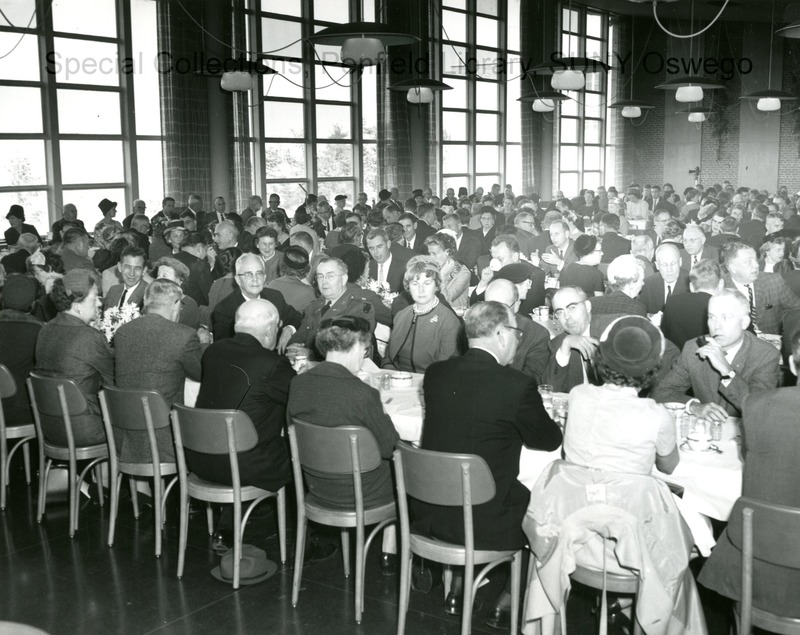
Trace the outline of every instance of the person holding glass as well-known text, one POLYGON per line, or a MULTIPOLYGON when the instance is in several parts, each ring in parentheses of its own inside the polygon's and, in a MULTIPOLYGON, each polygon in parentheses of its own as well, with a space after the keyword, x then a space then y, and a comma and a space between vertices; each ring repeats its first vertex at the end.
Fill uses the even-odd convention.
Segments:
MULTIPOLYGON (((91 272, 83 269, 74 269, 54 281, 50 296, 59 312, 57 316, 41 328, 36 345, 36 365, 34 372, 40 376, 71 379, 77 384, 86 401, 86 411, 82 414, 71 417, 75 444, 80 447, 105 442, 105 433, 97 394, 104 385, 114 386, 114 358, 102 332, 91 326, 99 311, 98 287, 91 272)), ((53 418, 43 415, 42 422, 46 438, 61 445, 67 445, 66 432, 62 424, 53 418)))
POLYGON ((402 371, 422 373, 432 363, 445 360, 458 354, 458 340, 461 324, 452 309, 440 302, 437 294, 441 288, 441 271, 437 262, 431 257, 414 257, 408 263, 404 277, 404 287, 410 294, 414 303, 400 311, 395 318, 385 357, 382 364, 383 368, 394 368, 402 371))

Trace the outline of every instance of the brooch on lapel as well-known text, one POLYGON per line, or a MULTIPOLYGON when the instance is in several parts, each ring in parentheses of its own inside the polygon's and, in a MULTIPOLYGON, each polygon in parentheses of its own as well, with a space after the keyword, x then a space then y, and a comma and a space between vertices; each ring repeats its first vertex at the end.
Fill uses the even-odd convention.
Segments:
POLYGON ((430 320, 430 323, 437 323, 438 321, 438 315, 434 315, 430 320))

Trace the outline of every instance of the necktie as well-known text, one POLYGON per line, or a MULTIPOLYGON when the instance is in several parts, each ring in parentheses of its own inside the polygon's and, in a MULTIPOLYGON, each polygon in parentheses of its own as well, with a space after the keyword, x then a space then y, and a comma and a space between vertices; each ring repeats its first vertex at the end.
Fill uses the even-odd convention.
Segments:
POLYGON ((382 282, 384 281, 383 272, 383 264, 379 262, 378 269, 378 277, 377 275, 378 282, 382 282))
POLYGON ((697 254, 696 253, 693 257, 693 266, 697 265, 697 264, 699 260, 699 255, 697 254))
POLYGON ((410 240, 406 240, 406 248, 410 249, 412 248, 410 240))
POLYGON ((667 286, 666 296, 666 300, 667 300, 671 297, 672 293, 672 287, 669 283, 667 286))
POLYGON ((752 283, 747 285, 749 300, 749 310, 751 322, 752 326, 754 330, 757 328, 756 323, 756 310, 754 298, 754 293, 752 283))
MULTIPOLYGON (((117 308, 121 309, 123 306, 125 302, 128 291, 127 287, 125 288, 124 288, 117 308)), ((752 301, 751 304, 752 306, 752 301)))
POLYGON ((321 313, 320 311, 321 316, 324 316, 328 311, 331 307, 331 303, 330 301, 326 301, 325 305, 321 308, 321 313))

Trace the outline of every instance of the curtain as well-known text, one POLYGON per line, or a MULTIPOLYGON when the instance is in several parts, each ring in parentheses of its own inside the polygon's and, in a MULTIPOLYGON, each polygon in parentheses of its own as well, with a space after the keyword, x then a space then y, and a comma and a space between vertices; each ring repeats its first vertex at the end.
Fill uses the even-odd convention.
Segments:
MULTIPOLYGON (((252 172, 250 130, 250 94, 243 92, 233 92, 232 99, 231 115, 228 121, 229 137, 232 141, 230 148, 230 157, 231 173, 230 190, 233 201, 232 211, 242 210, 248 205, 250 195, 255 191, 252 172)), ((247 25, 244 9, 245 0, 232 0, 231 42, 234 49, 232 56, 237 58, 247 47, 246 29, 247 25)), ((250 55, 248 59, 255 59, 250 55)))
MULTIPOLYGON (((521 114, 522 177, 522 192, 526 193, 538 190, 539 182, 536 174, 541 174, 541 156, 542 114, 533 112, 530 103, 520 102, 521 114)), ((530 37, 541 29, 538 15, 540 11, 540 3, 533 1, 522 1, 520 8, 520 36, 521 58, 526 65, 539 63, 542 58, 540 37, 530 37)), ((534 91, 531 84, 526 80, 521 89, 521 94, 524 95, 534 91)))
MULTIPOLYGON (((206 208, 210 208, 210 165, 208 123, 208 112, 205 81, 190 72, 178 72, 174 69, 158 74, 161 100, 162 142, 164 173, 164 191, 178 201, 187 201, 189 193, 195 193, 203 197, 206 208)), ((161 1, 158 6, 157 34, 159 51, 171 53, 173 65, 179 58, 186 58, 190 60, 204 50, 202 33, 178 3, 161 1)), ((183 6, 195 16, 202 16, 203 3, 198 0, 183 0, 183 6)))

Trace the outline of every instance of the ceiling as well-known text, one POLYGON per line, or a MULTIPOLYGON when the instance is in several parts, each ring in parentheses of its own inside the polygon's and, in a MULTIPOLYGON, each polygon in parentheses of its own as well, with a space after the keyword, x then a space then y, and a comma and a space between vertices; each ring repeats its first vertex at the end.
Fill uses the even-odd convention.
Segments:
MULTIPOLYGON (((722 19, 733 21, 746 21, 769 22, 773 0, 731 0, 722 15, 722 19)), ((625 15, 652 16, 652 3, 648 2, 642 3, 625 0, 591 0, 580 4, 625 15)), ((658 17, 663 21, 689 20, 692 10, 692 0, 679 0, 667 2, 659 2, 657 9, 658 17)), ((774 0, 774 11, 776 26, 782 26, 800 19, 800 3, 796 0, 774 0)), ((704 26, 718 14, 725 0, 694 0, 695 21, 700 25, 704 26)))

